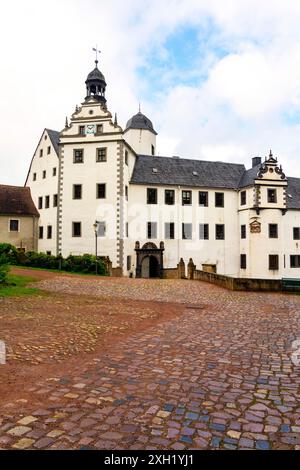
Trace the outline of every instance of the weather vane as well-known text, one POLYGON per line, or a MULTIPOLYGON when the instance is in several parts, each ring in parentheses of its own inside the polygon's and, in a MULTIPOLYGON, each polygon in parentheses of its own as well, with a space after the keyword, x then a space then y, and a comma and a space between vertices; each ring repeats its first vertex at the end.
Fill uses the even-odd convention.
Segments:
POLYGON ((96 44, 96 48, 93 48, 93 50, 96 54, 96 58, 95 62, 97 66, 98 63, 98 52, 100 55, 101 51, 97 49, 99 48, 98 47, 96 44))

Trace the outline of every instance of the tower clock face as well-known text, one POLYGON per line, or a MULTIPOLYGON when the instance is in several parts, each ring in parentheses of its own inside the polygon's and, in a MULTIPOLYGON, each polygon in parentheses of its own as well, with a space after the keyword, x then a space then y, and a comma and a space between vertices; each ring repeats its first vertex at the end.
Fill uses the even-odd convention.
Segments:
POLYGON ((89 134, 95 134, 96 127, 95 124, 90 124, 86 126, 86 133, 89 134))

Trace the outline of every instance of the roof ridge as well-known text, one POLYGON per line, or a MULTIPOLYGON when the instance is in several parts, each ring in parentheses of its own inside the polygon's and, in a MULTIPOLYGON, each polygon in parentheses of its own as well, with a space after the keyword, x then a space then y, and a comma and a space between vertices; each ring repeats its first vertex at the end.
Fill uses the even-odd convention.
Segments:
MULTIPOLYGON (((180 157, 178 158, 162 156, 155 156, 148 154, 138 154, 138 157, 145 157, 154 159, 160 158, 165 159, 169 159, 173 161, 188 161, 195 162, 212 163, 216 164, 216 163, 232 165, 243 166, 245 169, 245 165, 242 163, 235 163, 223 161, 207 160, 203 160, 190 158, 180 157)), ((246 168, 245 171, 247 171, 246 168)))

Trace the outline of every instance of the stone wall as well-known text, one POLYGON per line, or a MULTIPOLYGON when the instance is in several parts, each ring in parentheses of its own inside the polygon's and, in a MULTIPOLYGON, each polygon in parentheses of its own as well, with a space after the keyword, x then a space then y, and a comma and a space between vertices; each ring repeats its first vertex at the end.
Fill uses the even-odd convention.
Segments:
POLYGON ((166 269, 163 270, 163 279, 186 279, 186 269, 184 259, 183 261, 182 257, 176 268, 172 268, 166 269))
POLYGON ((282 284, 281 280, 263 279, 255 279, 235 278, 217 274, 205 272, 200 270, 195 270, 194 275, 194 279, 202 281, 207 282, 226 288, 230 290, 247 291, 282 291, 282 284))

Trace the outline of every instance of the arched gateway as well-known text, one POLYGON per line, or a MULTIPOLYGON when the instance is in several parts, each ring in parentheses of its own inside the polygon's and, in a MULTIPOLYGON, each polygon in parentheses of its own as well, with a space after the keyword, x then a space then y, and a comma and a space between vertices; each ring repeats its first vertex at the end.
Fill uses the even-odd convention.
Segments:
POLYGON ((163 278, 163 260, 164 244, 162 241, 159 248, 153 243, 150 242, 145 244, 141 249, 140 246, 140 242, 136 242, 135 250, 137 255, 136 272, 136 278, 163 278))

